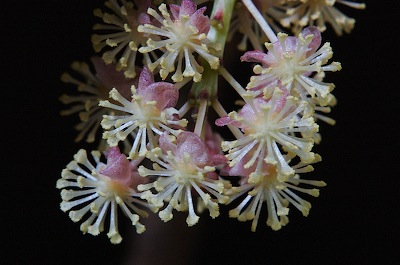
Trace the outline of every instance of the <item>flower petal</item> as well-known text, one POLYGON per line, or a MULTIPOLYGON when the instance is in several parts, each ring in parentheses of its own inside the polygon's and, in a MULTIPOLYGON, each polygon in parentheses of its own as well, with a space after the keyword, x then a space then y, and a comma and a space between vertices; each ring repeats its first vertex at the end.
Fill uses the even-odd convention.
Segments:
POLYGON ((106 154, 107 160, 107 164, 105 168, 99 171, 99 173, 104 175, 118 182, 126 185, 130 183, 132 178, 131 169, 131 165, 125 155, 120 153, 119 147, 110 147, 109 151, 106 154))

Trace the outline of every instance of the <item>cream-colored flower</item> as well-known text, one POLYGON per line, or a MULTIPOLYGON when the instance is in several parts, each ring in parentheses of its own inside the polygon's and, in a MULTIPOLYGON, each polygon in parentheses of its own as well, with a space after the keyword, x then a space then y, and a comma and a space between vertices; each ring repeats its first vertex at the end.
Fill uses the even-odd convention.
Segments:
MULTIPOLYGON (((276 231, 280 229, 288 223, 289 205, 291 204, 301 211, 304 216, 308 216, 311 206, 309 202, 301 198, 296 192, 304 193, 315 197, 319 197, 319 190, 313 187, 322 187, 327 185, 322 181, 308 180, 301 178, 300 174, 312 171, 313 167, 309 164, 319 162, 321 159, 317 154, 312 162, 308 163, 300 163, 292 167, 296 175, 288 177, 280 176, 281 172, 275 165, 269 164, 263 164, 260 177, 255 180, 251 175, 251 170, 232 168, 228 175, 238 175, 242 177, 240 186, 231 188, 232 195, 228 203, 241 199, 240 204, 229 212, 229 217, 236 218, 240 221, 247 221, 252 220, 251 230, 255 233, 263 204, 266 203, 268 216, 266 224, 276 231)), ((288 155, 285 158, 289 164, 288 155)))
POLYGON ((230 124, 241 129, 245 133, 242 138, 232 141, 223 141, 222 146, 223 150, 228 152, 226 156, 230 162, 228 166, 234 166, 245 159, 244 167, 249 168, 255 165, 253 176, 258 179, 262 173, 262 163, 275 164, 281 175, 287 176, 291 175, 295 172, 288 164, 284 158, 285 151, 289 151, 295 153, 304 162, 311 162, 314 158, 314 153, 311 152, 314 142, 312 135, 318 131, 318 126, 314 121, 310 113, 306 111, 307 107, 307 103, 288 95, 288 91, 284 92, 277 88, 269 101, 262 98, 248 99, 248 103, 243 106, 239 113, 233 111, 226 117, 221 118, 216 121, 217 126, 229 125, 230 124))
POLYGON ((301 32, 298 37, 291 37, 283 33, 278 33, 278 41, 274 43, 266 43, 267 53, 258 50, 246 52, 241 58, 242 61, 251 62, 257 62, 262 64, 254 66, 254 71, 257 75, 251 77, 247 88, 251 90, 270 95, 276 86, 283 86, 290 91, 291 95, 298 97, 305 101, 310 96, 316 99, 319 105, 326 106, 330 98, 330 92, 334 89, 334 84, 321 82, 319 78, 313 78, 318 74, 330 71, 332 72, 341 70, 341 65, 337 61, 327 65, 333 54, 330 44, 326 42, 321 48, 321 35, 319 30, 315 27, 308 27, 301 32))
POLYGON ((190 0, 183 0, 181 6, 170 4, 170 14, 165 4, 160 4, 159 9, 161 16, 152 8, 148 8, 148 14, 155 18, 159 25, 147 24, 138 26, 138 31, 149 35, 150 37, 147 41, 147 46, 139 48, 139 51, 145 54, 155 50, 162 50, 162 54, 159 59, 152 63, 147 65, 152 71, 159 66, 161 67, 160 71, 160 75, 164 80, 171 72, 175 72, 171 77, 174 82, 178 82, 182 81, 184 77, 192 77, 195 82, 200 81, 202 76, 203 68, 195 57, 194 53, 196 53, 207 61, 212 69, 217 69, 219 66, 219 58, 211 54, 210 47, 215 46, 210 44, 207 35, 210 27, 209 22, 209 18, 203 15, 205 7, 198 9, 194 3, 190 0), (154 37, 160 38, 160 40, 152 38, 154 37))
POLYGON ((187 126, 187 119, 179 119, 178 112, 175 108, 179 95, 179 91, 173 84, 165 82, 155 82, 150 71, 145 67, 141 72, 137 89, 133 85, 131 89, 132 94, 131 101, 125 99, 116 89, 110 90, 110 96, 117 104, 106 100, 99 103, 100 106, 118 111, 122 115, 104 115, 101 124, 103 128, 107 130, 103 134, 103 138, 107 139, 110 146, 116 146, 119 141, 123 141, 132 134, 134 138, 132 147, 129 153, 129 158, 135 158, 138 156, 145 156, 148 149, 147 144, 151 149, 157 146, 157 137, 166 131, 172 134, 177 134, 180 128, 187 126), (115 128, 110 130, 113 126, 115 128))
POLYGON ((140 199, 141 193, 136 191, 137 185, 145 182, 145 179, 139 176, 136 170, 136 163, 128 161, 124 154, 120 153, 118 147, 113 147, 107 153, 107 164, 100 162, 101 154, 97 150, 91 153, 93 159, 88 159, 86 151, 82 149, 74 156, 74 160, 68 164, 66 168, 62 172, 62 178, 57 181, 57 188, 62 189, 61 193, 62 201, 60 207, 64 212, 69 211, 69 215, 73 222, 78 222, 82 219, 87 219, 79 226, 82 232, 94 235, 98 235, 103 231, 106 217, 109 213, 110 226, 107 235, 112 243, 117 244, 121 242, 122 238, 118 230, 118 206, 131 221, 136 228, 137 233, 141 233, 145 231, 145 226, 139 222, 140 216, 147 216, 148 214, 143 207, 156 211, 154 207, 140 199))
POLYGON ((142 196, 157 207, 163 207, 165 200, 168 204, 159 214, 160 218, 166 222, 173 218, 172 209, 179 211, 188 211, 187 223, 190 227, 194 225, 199 221, 199 216, 195 213, 194 198, 198 198, 202 202, 201 206, 208 209, 212 218, 219 216, 219 208, 218 203, 225 203, 229 198, 223 194, 226 187, 226 182, 218 179, 218 175, 215 172, 215 166, 225 163, 226 160, 222 154, 214 154, 210 151, 205 143, 195 134, 191 132, 180 132, 174 144, 165 134, 160 137, 160 147, 154 149, 148 153, 148 158, 155 162, 152 170, 144 167, 139 167, 139 174, 143 176, 152 176, 159 177, 153 183, 139 185, 138 189, 142 191, 147 191, 147 195, 142 196), (155 189, 155 195, 149 191, 155 189))

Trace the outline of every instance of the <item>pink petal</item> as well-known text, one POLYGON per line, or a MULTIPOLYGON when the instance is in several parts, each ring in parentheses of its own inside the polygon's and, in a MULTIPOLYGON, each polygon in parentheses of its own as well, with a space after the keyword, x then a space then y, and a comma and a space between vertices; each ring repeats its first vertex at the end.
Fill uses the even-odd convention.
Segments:
POLYGON ((195 27, 199 30, 199 34, 203 33, 207 34, 210 28, 209 22, 209 18, 208 17, 203 15, 206 9, 206 7, 205 7, 198 9, 190 18, 189 23, 195 27))
MULTIPOLYGON (((258 158, 253 165, 246 169, 244 166, 251 158, 252 154, 248 153, 245 157, 232 167, 227 166, 223 167, 220 171, 221 176, 238 176, 242 177, 241 182, 239 183, 243 184, 247 183, 247 180, 251 173, 253 173, 256 169, 256 167, 258 163, 258 158)), ((262 166, 262 172, 268 172, 268 169, 273 165, 269 164, 268 164, 263 161, 262 166)))
MULTIPOLYGON (((285 41, 285 48, 286 48, 285 52, 289 53, 293 53, 296 52, 298 45, 298 37, 288 36, 285 41)), ((280 50, 282 51, 282 46, 280 50)), ((276 43, 274 44, 279 44, 277 43, 276 43)), ((280 47, 280 44, 279 45, 280 47)))
POLYGON ((221 154, 213 154, 212 156, 211 154, 210 165, 213 166, 220 166, 226 164, 228 161, 225 155, 221 154))
POLYGON ((174 153, 176 150, 176 145, 171 142, 168 137, 168 133, 166 132, 165 132, 160 136, 159 141, 159 146, 163 151, 164 152, 170 151, 174 153))
POLYGON ((311 49, 307 54, 311 54, 315 52, 320 46, 322 41, 321 33, 316 26, 310 26, 308 27, 303 29, 301 33, 303 37, 305 37, 312 34, 313 36, 313 38, 311 42, 308 47, 311 49))
POLYGON ((149 15, 146 13, 140 13, 137 19, 138 23, 141 25, 147 24, 151 24, 151 20, 149 15))
POLYGON ((226 125, 230 125, 231 124, 239 128, 242 126, 242 123, 236 121, 231 119, 227 116, 223 117, 222 117, 216 120, 215 123, 217 126, 221 127, 226 125))
POLYGON ((266 58, 267 60, 267 55, 261 51, 257 50, 252 50, 254 51, 249 51, 245 53, 240 58, 241 61, 250 62, 259 62, 266 65, 267 63, 266 58))
POLYGON ((178 157, 183 158, 185 153, 189 154, 193 163, 197 165, 206 165, 209 161, 209 152, 207 147, 203 141, 196 134, 192 132, 181 132, 177 138, 177 148, 173 154, 178 157))
POLYGON ((208 172, 207 175, 207 177, 205 178, 213 180, 217 180, 219 179, 219 175, 215 172, 208 172))
POLYGON ((171 4, 170 6, 169 4, 171 14, 172 16, 172 20, 175 21, 179 19, 180 6, 175 4, 171 4))
POLYGON ((259 114, 254 111, 257 111, 257 112, 261 111, 261 105, 264 105, 266 102, 267 101, 263 98, 255 98, 254 101, 254 105, 256 109, 257 110, 254 110, 252 106, 248 104, 245 104, 239 112, 239 114, 244 120, 253 121, 257 118, 259 114))
POLYGON ((222 140, 222 138, 218 133, 213 131, 209 123, 207 122, 206 121, 205 128, 205 142, 207 147, 208 147, 210 154, 222 154, 221 144, 222 140))
POLYGON ((141 92, 147 88, 148 86, 154 83, 154 80, 152 72, 146 67, 143 67, 143 69, 140 74, 138 86, 137 90, 138 94, 143 93, 141 92))
POLYGON ((123 153, 122 155, 118 147, 110 147, 109 151, 106 153, 107 161, 106 167, 98 172, 122 184, 129 185, 131 184, 132 176, 131 164, 123 153))
POLYGON ((228 125, 233 123, 236 122, 227 116, 226 116, 224 117, 223 117, 216 119, 215 124, 220 127, 228 125))
POLYGON ((156 101, 155 107, 156 107, 160 110, 164 110, 165 108, 174 107, 178 101, 179 95, 179 91, 173 84, 165 82, 154 82, 153 75, 147 67, 144 67, 141 73, 139 78, 139 82, 137 90, 137 94, 142 97, 142 101, 156 101))
MULTIPOLYGON (((131 172, 131 181, 129 184, 130 187, 135 189, 137 192, 137 186, 141 184, 145 184, 149 182, 149 178, 147 177, 142 177, 138 172, 136 167, 131 167, 132 171, 131 172)), ((143 161, 140 159, 139 159, 140 160, 139 162, 143 161)))
POLYGON ((160 110, 164 110, 165 108, 174 107, 176 104, 178 100, 179 96, 179 91, 173 84, 165 82, 157 82, 147 87, 144 94, 141 95, 144 100, 149 101, 156 101, 156 102, 155 106, 160 110))
POLYGON ((195 12, 197 8, 196 4, 195 4, 190 0, 182 0, 181 7, 180 6, 180 11, 179 15, 181 16, 182 15, 190 16, 195 13, 195 12))
POLYGON ((244 166, 247 162, 249 160, 249 156, 247 154, 246 156, 232 167, 230 167, 227 165, 223 167, 220 171, 221 176, 244 176, 248 177, 254 171, 256 167, 256 163, 252 166, 249 168, 245 169, 244 166))
POLYGON ((211 157, 211 166, 216 166, 221 165, 227 163, 227 158, 223 154, 221 146, 222 141, 222 137, 217 133, 213 131, 209 123, 207 122, 205 126, 205 143, 208 149, 209 153, 211 157))

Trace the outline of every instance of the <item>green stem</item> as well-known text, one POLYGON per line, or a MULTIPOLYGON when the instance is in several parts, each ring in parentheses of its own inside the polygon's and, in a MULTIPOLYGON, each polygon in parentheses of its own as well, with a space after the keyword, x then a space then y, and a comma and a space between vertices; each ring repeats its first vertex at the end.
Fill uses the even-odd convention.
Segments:
MULTIPOLYGON (((233 11, 236 0, 215 0, 210 19, 211 25, 207 38, 215 45, 219 46, 214 55, 218 57, 222 61, 225 46, 233 11)), ((218 75, 219 77, 218 69, 211 69, 210 65, 204 59, 200 58, 200 62, 204 68, 201 81, 193 84, 190 94, 190 98, 196 102, 192 102, 197 105, 201 99, 207 99, 211 101, 217 98, 218 86, 218 75)))
POLYGON ((210 30, 208 34, 208 38, 214 43, 221 44, 221 49, 218 54, 218 58, 222 59, 227 37, 234 7, 237 0, 215 0, 211 16, 211 20, 212 24, 210 30))

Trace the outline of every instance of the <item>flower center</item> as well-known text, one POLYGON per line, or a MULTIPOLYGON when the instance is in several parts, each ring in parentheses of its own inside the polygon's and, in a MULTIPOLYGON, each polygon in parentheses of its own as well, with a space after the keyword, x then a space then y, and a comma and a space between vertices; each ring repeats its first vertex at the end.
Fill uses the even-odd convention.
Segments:
POLYGON ((275 125, 271 123, 271 121, 264 112, 258 112, 260 113, 256 113, 257 117, 252 121, 248 121, 247 120, 246 125, 248 125, 244 131, 246 135, 254 135, 259 139, 263 139, 267 137, 271 131, 275 129, 275 125))
POLYGON ((267 168, 264 168, 263 173, 263 174, 260 180, 259 185, 263 187, 264 191, 266 189, 268 189, 273 186, 274 187, 276 187, 277 179, 277 170, 276 166, 268 164, 267 168))
POLYGON ((279 63, 276 68, 279 76, 280 76, 282 81, 284 82, 289 79, 291 79, 296 75, 300 73, 301 73, 300 65, 300 61, 304 59, 299 56, 296 56, 296 53, 290 52, 286 52, 284 55, 283 54, 279 63))
POLYGON ((102 180, 103 185, 99 188, 98 192, 100 196, 108 196, 112 195, 120 197, 124 197, 128 192, 129 190, 129 186, 127 186, 117 181, 110 178, 110 177, 103 175, 99 175, 102 180))
POLYGON ((177 167, 176 169, 177 173, 175 177, 177 183, 181 184, 185 184, 190 181, 188 180, 190 179, 194 179, 198 177, 196 167, 191 164, 192 163, 188 163, 185 161, 180 161, 177 163, 177 167))
POLYGON ((138 111, 134 111, 136 118, 135 116, 135 121, 137 122, 139 126, 146 126, 148 122, 150 122, 154 120, 159 120, 160 114, 161 113, 159 109, 158 108, 154 106, 154 104, 143 102, 140 103, 136 102, 136 110, 138 111))
POLYGON ((172 153, 170 154, 170 158, 175 172, 174 177, 177 183, 178 183, 182 185, 188 184, 189 180, 198 180, 202 178, 203 174, 199 174, 199 173, 202 169, 200 168, 194 163, 192 161, 189 154, 185 152, 182 159, 178 158, 172 157, 172 153))
POLYGON ((180 18, 182 19, 176 21, 173 26, 172 29, 173 34, 174 32, 175 40, 174 42, 177 46, 182 47, 187 46, 189 42, 194 42, 191 38, 192 34, 193 36, 194 34, 191 28, 185 23, 184 22, 188 19, 180 18))

